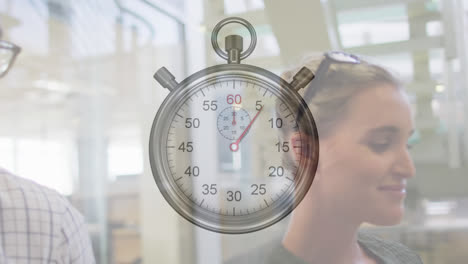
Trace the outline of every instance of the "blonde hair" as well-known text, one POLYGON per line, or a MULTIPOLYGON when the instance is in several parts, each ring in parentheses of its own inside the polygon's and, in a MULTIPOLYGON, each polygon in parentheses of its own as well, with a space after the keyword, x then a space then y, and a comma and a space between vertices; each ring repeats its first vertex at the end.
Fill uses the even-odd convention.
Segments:
MULTIPOLYGON (((393 74, 379 65, 368 62, 361 59, 359 64, 332 63, 325 75, 317 79, 312 80, 310 84, 299 93, 304 94, 307 89, 316 89, 313 96, 305 103, 307 103, 316 123, 319 136, 324 137, 331 135, 334 131, 335 126, 346 117, 346 111, 352 98, 362 91, 368 89, 384 84, 393 86, 398 89, 402 89, 402 82, 393 74)), ((315 73, 324 56, 319 57, 315 56, 307 56, 299 66, 283 73, 282 78, 289 82, 291 81, 293 76, 304 66, 308 68, 315 73)))

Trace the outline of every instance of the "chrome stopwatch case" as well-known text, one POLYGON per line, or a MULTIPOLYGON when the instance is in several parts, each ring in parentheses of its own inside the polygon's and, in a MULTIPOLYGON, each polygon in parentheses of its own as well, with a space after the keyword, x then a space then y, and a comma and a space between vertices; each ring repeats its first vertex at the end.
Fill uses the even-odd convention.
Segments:
POLYGON ((173 75, 164 67, 158 70, 154 77, 163 86, 171 91, 160 107, 153 123, 150 138, 150 163, 157 186, 166 200, 180 215, 200 227, 217 232, 234 234, 256 231, 277 223, 291 212, 307 193, 313 181, 318 161, 318 137, 314 119, 306 104, 297 92, 311 81, 314 76, 307 68, 301 69, 290 84, 266 69, 239 63, 254 50, 256 43, 255 30, 249 22, 240 18, 228 18, 217 24, 212 33, 212 44, 217 54, 227 60, 227 64, 213 66, 202 70, 177 83, 173 75), (220 29, 228 23, 239 23, 249 30, 251 37, 250 47, 243 53, 241 36, 231 35, 226 37, 226 53, 220 49, 217 42, 217 36, 220 29))

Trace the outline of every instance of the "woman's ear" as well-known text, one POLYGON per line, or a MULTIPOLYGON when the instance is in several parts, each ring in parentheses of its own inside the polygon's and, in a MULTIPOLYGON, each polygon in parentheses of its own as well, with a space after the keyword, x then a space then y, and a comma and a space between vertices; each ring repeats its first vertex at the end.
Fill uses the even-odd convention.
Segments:
POLYGON ((290 137, 290 140, 293 151, 293 153, 295 160, 300 160, 301 158, 301 153, 300 148, 293 147, 295 146, 307 143, 302 141, 301 134, 298 132, 293 132, 290 137))
MULTIPOLYGON (((307 146, 307 148, 315 144, 318 144, 318 142, 315 142, 315 138, 307 135, 303 133, 302 134, 298 132, 293 132, 290 137, 291 146, 292 146, 295 159, 298 160, 301 158, 301 154, 304 154, 301 152, 301 148, 295 147, 298 146, 307 146)), ((313 158, 317 159, 319 157, 311 156, 306 158, 313 158)), ((314 155, 319 153, 310 153, 310 155, 314 155)))
MULTIPOLYGON (((294 146, 302 145, 307 146, 305 145, 318 144, 313 137, 297 132, 293 132, 290 137, 290 140, 293 151, 294 159, 298 160, 302 158, 300 148, 295 148, 294 146)), ((321 165, 319 161, 317 169, 316 174, 319 174, 321 165)), ((307 158, 312 158, 319 159, 320 160, 318 156, 316 157, 309 157, 307 158)), ((317 155, 320 153, 316 153, 317 155)))

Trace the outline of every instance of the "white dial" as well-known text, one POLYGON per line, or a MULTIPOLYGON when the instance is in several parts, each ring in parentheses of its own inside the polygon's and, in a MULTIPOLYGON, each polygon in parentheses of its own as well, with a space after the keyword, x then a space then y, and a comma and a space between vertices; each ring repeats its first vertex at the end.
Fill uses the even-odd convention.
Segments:
POLYGON ((169 107, 163 109, 158 115, 167 115, 162 118, 157 117, 153 127, 150 151, 156 182, 170 204, 183 216, 194 223, 211 230, 228 233, 237 233, 248 232, 260 229, 279 221, 291 211, 303 197, 311 184, 316 168, 315 160, 319 146, 307 143, 304 138, 316 135, 312 122, 308 123, 296 121, 300 107, 305 107, 299 100, 291 100, 284 88, 273 82, 267 82, 259 78, 248 78, 238 74, 229 75, 224 73, 222 78, 212 78, 187 88, 190 92, 175 95, 183 98, 168 100, 164 103, 169 107), (294 132, 296 141, 291 141, 294 132))
POLYGON ((175 115, 169 131, 168 142, 168 159, 174 179, 181 191, 197 206, 203 209, 224 215, 246 215, 267 208, 281 197, 293 185, 296 169, 288 170, 282 162, 284 154, 302 146, 300 141, 292 142, 282 136, 296 127, 295 115, 281 100, 265 87, 253 83, 234 80, 225 80, 204 87, 188 98, 175 115), (228 161, 235 163, 234 168, 226 170, 219 166, 221 162, 220 157, 227 157, 228 161))

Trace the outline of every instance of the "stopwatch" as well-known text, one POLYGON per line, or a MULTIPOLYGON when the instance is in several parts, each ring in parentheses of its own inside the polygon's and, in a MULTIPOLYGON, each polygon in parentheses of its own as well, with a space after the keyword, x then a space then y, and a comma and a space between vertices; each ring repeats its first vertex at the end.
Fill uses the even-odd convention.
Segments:
POLYGON ((314 74, 304 66, 294 77, 291 83, 262 68, 241 63, 254 49, 257 41, 255 30, 249 22, 241 18, 231 17, 220 21, 213 29, 211 40, 214 51, 228 63, 206 68, 197 72, 178 83, 173 75, 164 66, 155 73, 154 78, 170 92, 161 105, 155 117, 150 135, 149 155, 151 167, 156 184, 166 201, 183 217, 197 226, 220 233, 235 234, 257 231, 277 223, 289 214, 305 196, 312 184, 317 167, 319 150, 317 129, 311 112, 298 92, 314 78, 314 74), (249 30, 251 40, 248 49, 244 51, 242 36, 230 35, 225 38, 225 51, 219 49, 218 34, 221 28, 230 23, 241 24, 249 30))

